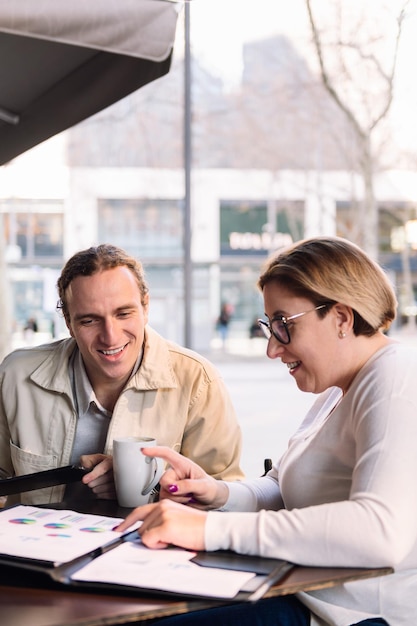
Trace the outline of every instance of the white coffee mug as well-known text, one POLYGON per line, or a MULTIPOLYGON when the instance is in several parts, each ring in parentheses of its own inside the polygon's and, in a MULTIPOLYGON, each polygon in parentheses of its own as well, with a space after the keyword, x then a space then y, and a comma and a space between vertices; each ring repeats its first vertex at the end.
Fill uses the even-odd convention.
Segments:
POLYGON ((141 452, 142 448, 156 446, 156 439, 149 437, 124 437, 113 439, 113 467, 116 492, 119 505, 123 507, 136 507, 148 502, 150 493, 157 484, 164 470, 163 459, 147 457, 141 452))

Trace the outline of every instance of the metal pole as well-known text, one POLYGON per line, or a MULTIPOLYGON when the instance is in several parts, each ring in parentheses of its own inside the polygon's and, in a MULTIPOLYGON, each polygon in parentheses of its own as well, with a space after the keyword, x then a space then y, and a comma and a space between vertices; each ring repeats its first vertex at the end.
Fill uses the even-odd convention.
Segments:
POLYGON ((192 335, 192 315, 191 311, 192 289, 191 231, 191 59, 190 36, 190 8, 189 3, 185 3, 184 9, 185 31, 184 77, 184 174, 185 182, 184 217, 183 238, 184 236, 184 342, 186 347, 193 348, 192 335))
POLYGON ((4 214, 0 213, 0 290, 2 295, 0 302, 0 317, 1 321, 0 330, 0 363, 12 348, 12 316, 11 291, 8 274, 8 270, 6 258, 6 245, 4 221, 4 214))

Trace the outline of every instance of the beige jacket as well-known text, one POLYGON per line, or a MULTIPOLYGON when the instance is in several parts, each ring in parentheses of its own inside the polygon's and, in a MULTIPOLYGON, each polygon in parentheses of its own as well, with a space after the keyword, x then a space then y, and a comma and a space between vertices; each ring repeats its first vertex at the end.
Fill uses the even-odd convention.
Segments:
MULTIPOLYGON (((151 436, 156 438, 159 444, 169 446, 195 461, 214 477, 235 480, 244 477, 239 465, 241 450, 241 434, 230 398, 223 382, 214 366, 200 355, 164 339, 151 328, 146 327, 144 354, 141 367, 128 383, 116 403, 110 424, 104 453, 111 454, 113 438, 123 436, 151 436)), ((20 475, 67 465, 71 455, 77 420, 68 370, 69 359, 76 346, 74 339, 65 339, 53 343, 31 348, 19 349, 8 355, 0 366, 0 467, 11 474, 20 475)), ((25 493, 19 501, 30 504, 62 501, 64 486, 25 493)), ((9 496, 8 504, 18 499, 9 496)))

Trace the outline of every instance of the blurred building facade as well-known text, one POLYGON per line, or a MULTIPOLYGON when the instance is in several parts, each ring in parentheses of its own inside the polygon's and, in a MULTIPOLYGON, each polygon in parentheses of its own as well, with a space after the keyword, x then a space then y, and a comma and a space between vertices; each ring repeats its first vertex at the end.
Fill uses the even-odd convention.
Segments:
MULTIPOLYGON (((263 262, 272 251, 304 236, 335 233, 353 239, 356 212, 361 210, 362 182, 355 168, 355 146, 345 122, 287 38, 279 37, 246 46, 245 69, 239 91, 225 92, 222 83, 194 62, 193 67, 192 176, 192 324, 193 348, 204 351, 210 346, 221 301, 233 305, 231 329, 248 335, 252 319, 263 314, 261 297, 255 286, 263 262)), ((184 269, 183 64, 177 60, 170 74, 48 143, 54 155, 44 160, 29 153, 0 169, 0 213, 3 219, 8 274, 12 287, 12 304, 17 330, 34 316, 41 329, 57 336, 65 332, 63 321, 56 314, 56 280, 66 259, 77 250, 103 242, 118 244, 143 261, 151 291, 151 324, 166 336, 182 343, 184 322, 184 269)), ((375 173, 375 186, 379 212, 380 261, 389 270, 405 309, 413 304, 417 278, 417 238, 412 227, 417 217, 417 175, 412 167, 398 169, 398 157, 375 173)), ((41 146, 31 153, 39 155, 46 148, 41 146)))

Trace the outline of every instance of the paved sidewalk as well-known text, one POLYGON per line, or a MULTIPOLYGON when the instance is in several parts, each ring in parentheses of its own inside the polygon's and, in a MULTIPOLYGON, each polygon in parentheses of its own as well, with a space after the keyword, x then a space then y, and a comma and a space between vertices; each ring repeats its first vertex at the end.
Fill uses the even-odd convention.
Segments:
POLYGON ((285 450, 289 438, 297 428, 315 397, 311 394, 300 392, 285 366, 278 360, 270 360, 265 356, 266 341, 262 341, 262 350, 242 350, 242 345, 236 346, 234 353, 214 349, 208 356, 222 374, 232 399, 242 431, 243 440, 242 467, 248 478, 255 478, 263 473, 263 462, 265 458, 278 459, 285 450))

